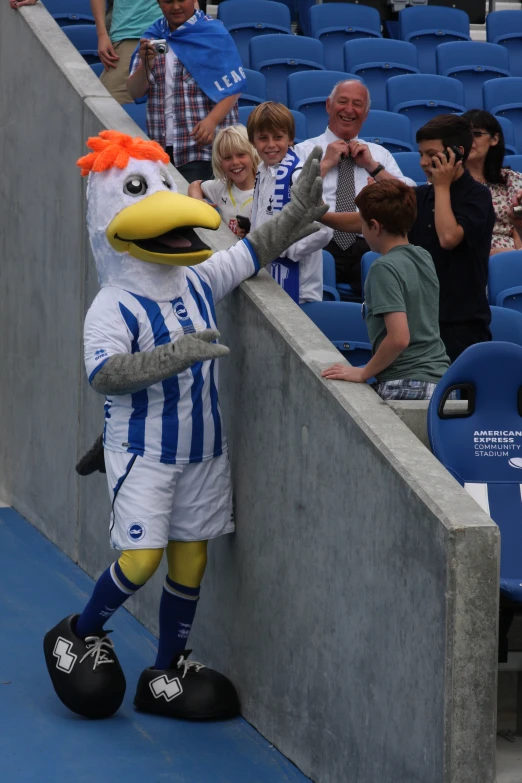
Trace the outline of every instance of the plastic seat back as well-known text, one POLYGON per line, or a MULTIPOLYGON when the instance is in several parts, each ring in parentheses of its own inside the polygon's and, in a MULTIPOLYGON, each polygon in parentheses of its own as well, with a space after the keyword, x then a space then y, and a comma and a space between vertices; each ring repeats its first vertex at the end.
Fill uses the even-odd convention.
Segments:
POLYGON ((500 116, 495 117, 501 126, 503 132, 506 154, 509 155, 518 155, 518 149, 515 142, 515 135, 512 122, 507 118, 500 116))
POLYGON ((486 27, 487 41, 493 43, 501 45, 507 49, 510 63, 510 70, 513 76, 522 76, 522 14, 517 10, 506 10, 504 11, 495 11, 487 15, 486 20, 486 27))
MULTIPOLYGON (((290 110, 294 118, 296 137, 294 141, 296 144, 308 138, 310 134, 308 132, 306 118, 300 111, 290 110)), ((246 128, 248 119, 255 106, 240 106, 238 110, 238 115, 239 123, 243 124, 246 128)))
POLYGON ((325 250, 322 251, 323 261, 323 301, 339 301, 340 297, 336 287, 336 275, 335 260, 331 253, 325 250))
POLYGON ((267 99, 287 104, 287 89, 286 84, 288 76, 299 71, 305 71, 324 70, 323 57, 323 46, 317 39, 300 36, 287 36, 271 35, 252 38, 250 42, 250 60, 252 68, 261 72, 265 76, 267 84, 267 99))
POLYGON ((60 27, 78 24, 94 24, 95 22, 90 4, 90 0, 46 0, 43 4, 47 10, 53 17, 60 27))
POLYGON ((91 63, 90 67, 99 79, 100 75, 101 76, 105 69, 103 63, 99 62, 95 62, 97 63, 91 63))
POLYGON ((427 181, 426 176, 420 165, 420 157, 418 152, 406 152, 402 153, 394 153, 394 157, 403 175, 408 177, 415 181, 417 185, 421 185, 426 184, 427 181))
POLYGON ((522 314, 514 310, 503 307, 491 306, 491 319, 490 328, 492 335, 492 339, 495 341, 512 342, 522 347, 522 314))
POLYGON ((390 112, 371 109, 369 112, 359 135, 363 139, 383 146, 393 154, 397 152, 414 152, 414 147, 411 141, 411 124, 407 116, 390 112))
POLYGON ((324 71, 304 71, 291 74, 287 80, 287 88, 288 104, 291 108, 302 112, 307 120, 308 130, 311 137, 318 135, 323 133, 328 124, 328 116, 326 110, 326 101, 332 90, 338 82, 353 78, 360 81, 360 77, 353 76, 342 71, 324 71))
POLYGON ((358 39, 378 39, 382 42, 380 15, 376 9, 368 6, 351 3, 333 3, 313 6, 309 9, 310 28, 310 35, 320 40, 324 46, 325 67, 332 70, 341 70, 345 67, 344 62, 343 46, 350 41, 358 39))
POLYGON ((249 55, 249 43, 254 36, 258 37, 263 35, 280 33, 291 34, 291 16, 289 8, 283 3, 266 0, 228 0, 218 5, 218 17, 223 23, 232 37, 238 49, 244 66, 250 68, 249 55))
POLYGON ((412 126, 412 140, 414 143, 417 130, 436 115, 452 113, 457 114, 465 111, 463 86, 458 80, 443 76, 427 74, 416 74, 412 75, 395 76, 389 79, 386 84, 388 111, 393 111, 403 114, 409 118, 412 126))
POLYGON ((253 70, 245 68, 244 71, 246 75, 247 79, 246 87, 239 97, 238 106, 255 106, 265 101, 267 92, 266 85, 266 80, 262 73, 253 70))
POLYGON ((79 52, 89 64, 100 62, 98 51, 98 38, 95 25, 75 24, 62 27, 62 31, 69 39, 73 45, 77 48, 79 52))
POLYGON ((386 110, 386 82, 390 77, 399 75, 419 73, 416 47, 411 43, 395 40, 359 40, 348 42, 344 47, 344 69, 361 77, 370 91, 371 99, 371 104, 374 109, 386 110))
POLYGON ((437 45, 447 42, 462 40, 470 40, 470 25, 468 15, 463 11, 456 9, 439 6, 425 6, 415 7, 411 6, 401 11, 399 17, 400 38, 405 41, 409 41, 417 47, 419 67, 422 73, 433 74, 437 73, 435 52, 437 45))
POLYGON ((522 155, 506 155, 504 158, 504 166, 508 167, 515 171, 522 173, 522 155))
POLYGON ((505 597, 516 603, 522 602, 522 347, 508 342, 487 342, 473 345, 464 351, 450 367, 437 386, 428 408, 428 433, 433 453, 459 482, 499 526, 501 535, 501 552, 500 589, 505 597), (444 406, 448 396, 455 389, 464 389, 468 395, 467 410, 449 410, 444 406))
POLYGON ((484 108, 493 114, 510 120, 513 126, 515 137, 515 143, 518 149, 522 151, 522 77, 510 77, 502 79, 486 81, 483 85, 484 108))
POLYGON ((348 360, 353 366, 360 366, 367 363, 371 357, 371 345, 368 334, 366 324, 362 316, 361 305, 353 302, 325 301, 302 304, 301 308, 333 344, 348 360))
POLYGON ((122 106, 130 117, 134 120, 141 130, 147 133, 146 117, 147 105, 146 101, 141 103, 127 103, 122 105, 122 106))
POLYGON ((463 84, 465 95, 465 104, 468 109, 477 108, 483 108, 482 84, 486 81, 510 76, 508 55, 506 50, 501 46, 478 41, 461 41, 442 44, 436 48, 437 72, 441 75, 457 79, 463 84))
POLYGON ((488 294, 490 305, 509 308, 522 313, 522 250, 515 250, 492 255, 489 260, 488 269, 488 294))

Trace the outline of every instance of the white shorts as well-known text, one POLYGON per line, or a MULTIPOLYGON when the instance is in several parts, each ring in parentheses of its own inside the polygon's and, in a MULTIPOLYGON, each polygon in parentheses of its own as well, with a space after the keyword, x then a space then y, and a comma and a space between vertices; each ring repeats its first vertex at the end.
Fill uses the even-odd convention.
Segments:
POLYGON ((232 487, 228 453, 203 462, 184 465, 163 464, 126 452, 116 452, 105 450, 105 465, 112 506, 110 525, 110 542, 112 548, 120 550, 132 549, 165 548, 169 540, 184 541, 203 541, 233 532, 235 528, 232 505, 232 487))

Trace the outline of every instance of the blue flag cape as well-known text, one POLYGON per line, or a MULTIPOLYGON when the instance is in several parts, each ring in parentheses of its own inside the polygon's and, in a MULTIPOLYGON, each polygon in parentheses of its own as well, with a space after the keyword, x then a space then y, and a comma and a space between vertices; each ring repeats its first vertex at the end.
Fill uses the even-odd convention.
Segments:
MULTIPOLYGON (((213 101, 217 103, 223 99, 242 92, 246 84, 246 78, 238 51, 232 38, 222 23, 206 15, 201 11, 196 11, 192 18, 172 32, 165 17, 161 17, 146 30, 142 37, 150 39, 167 39, 171 48, 204 93, 213 101)), ((137 53, 137 49, 133 56, 133 60, 137 53)))

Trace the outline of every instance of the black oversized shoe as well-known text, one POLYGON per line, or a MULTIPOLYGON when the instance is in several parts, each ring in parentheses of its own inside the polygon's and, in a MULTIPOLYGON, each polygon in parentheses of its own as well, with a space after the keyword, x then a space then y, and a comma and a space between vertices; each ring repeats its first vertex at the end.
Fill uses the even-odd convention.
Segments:
POLYGON ((76 635, 75 628, 78 615, 70 615, 64 619, 44 636, 44 653, 47 666, 55 691, 62 703, 72 711, 87 718, 97 719, 111 716, 116 712, 122 703, 126 687, 125 677, 115 653, 113 643, 104 632, 99 636, 89 636, 83 639, 76 635))
POLYGON ((227 677, 194 661, 188 660, 189 651, 185 651, 174 660, 169 669, 160 669, 148 668, 143 671, 138 682, 134 703, 138 710, 171 717, 190 720, 220 720, 235 717, 239 712, 239 700, 235 687, 227 677))

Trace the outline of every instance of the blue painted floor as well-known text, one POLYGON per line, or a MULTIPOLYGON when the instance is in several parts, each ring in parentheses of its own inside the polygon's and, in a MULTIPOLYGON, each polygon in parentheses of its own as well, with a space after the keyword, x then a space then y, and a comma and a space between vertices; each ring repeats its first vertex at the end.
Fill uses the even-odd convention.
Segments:
POLYGON ((140 673, 154 658, 156 639, 123 608, 111 620, 117 651, 127 679, 127 693, 121 709, 114 717, 101 721, 90 721, 70 713, 55 696, 44 662, 42 643, 45 632, 69 613, 81 610, 92 589, 93 581, 67 557, 13 510, 0 507, 0 783, 107 783, 294 783, 304 783, 309 780, 241 718, 219 723, 190 723, 137 713, 132 706, 134 688, 140 673))

